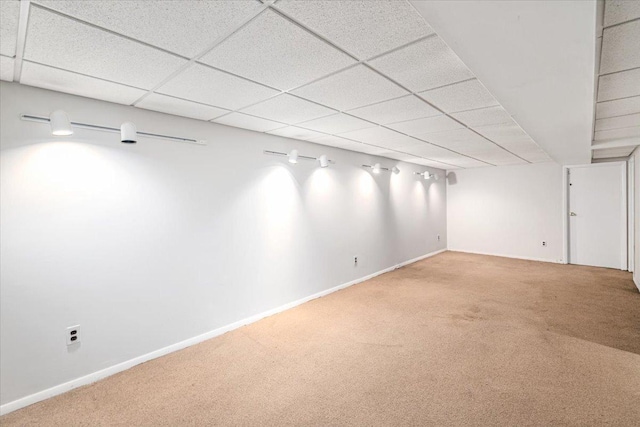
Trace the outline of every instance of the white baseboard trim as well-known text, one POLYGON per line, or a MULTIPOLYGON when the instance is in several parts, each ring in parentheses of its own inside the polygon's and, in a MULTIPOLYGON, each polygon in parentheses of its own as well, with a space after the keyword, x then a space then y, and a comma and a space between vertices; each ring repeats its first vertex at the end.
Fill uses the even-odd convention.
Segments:
POLYGON ((303 298, 216 329, 129 360, 90 374, 13 401, 0 406, 0 415, 6 414, 82 386, 88 385, 115 374, 126 370, 140 364, 202 342, 238 328, 292 308, 307 302, 327 295, 373 278, 401 267, 441 253, 447 249, 441 249, 421 256, 340 285, 328 289, 303 298))
POLYGON ((448 248, 447 250, 454 252, 459 252, 473 254, 501 257, 509 258, 526 260, 542 262, 557 263, 564 264, 565 262, 560 260, 556 260, 539 258, 518 256, 507 254, 494 253, 474 251, 465 250, 448 248))

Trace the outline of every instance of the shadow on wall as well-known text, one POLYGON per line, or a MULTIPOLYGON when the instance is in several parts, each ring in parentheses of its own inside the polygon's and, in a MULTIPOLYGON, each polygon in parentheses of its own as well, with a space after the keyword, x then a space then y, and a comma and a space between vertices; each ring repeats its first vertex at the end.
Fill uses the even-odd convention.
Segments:
POLYGON ((456 172, 450 172, 446 174, 447 183, 450 185, 456 185, 457 183, 457 177, 455 173, 456 172))

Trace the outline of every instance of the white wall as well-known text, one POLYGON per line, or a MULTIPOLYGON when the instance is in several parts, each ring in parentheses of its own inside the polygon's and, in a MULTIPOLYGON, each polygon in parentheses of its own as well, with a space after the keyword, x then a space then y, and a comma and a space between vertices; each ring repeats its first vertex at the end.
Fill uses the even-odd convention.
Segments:
POLYGON ((562 262, 563 255, 562 212, 562 167, 554 163, 537 164, 461 170, 448 172, 455 175, 455 183, 452 175, 447 187, 447 210, 448 250, 471 252, 556 262, 562 262), (542 246, 543 241, 547 241, 547 247, 542 246))
POLYGON ((374 176, 360 165, 377 161, 390 167, 400 162, 304 142, 2 82, 0 88, 1 116, 1 232, 1 400, 4 404, 112 366, 423 255, 446 248, 446 188, 443 180, 426 183, 412 173, 428 168, 401 163, 399 176, 386 173, 374 176), (51 137, 48 125, 21 121, 19 113, 46 115, 56 109, 63 109, 76 121, 115 126, 126 120, 134 121, 140 130, 208 140, 207 147, 141 137, 137 145, 122 145, 117 134, 78 129, 73 137, 51 137), (325 170, 303 161, 292 166, 283 158, 263 155, 263 149, 286 151, 297 147, 301 154, 314 156, 325 153, 338 162, 325 170), (83 337, 79 348, 67 349, 64 328, 80 323, 83 337), (352 263, 357 254, 360 265, 352 263))
POLYGON ((635 149, 633 154, 635 166, 634 167, 634 192, 635 190, 634 199, 635 204, 634 215, 635 224, 634 226, 635 234, 634 269, 633 277, 635 283, 640 291, 640 147, 635 149))

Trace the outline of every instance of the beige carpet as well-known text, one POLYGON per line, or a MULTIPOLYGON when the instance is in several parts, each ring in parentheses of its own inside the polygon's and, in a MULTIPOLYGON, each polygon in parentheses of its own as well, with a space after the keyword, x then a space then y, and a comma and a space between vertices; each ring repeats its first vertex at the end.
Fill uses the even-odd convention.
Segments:
POLYGON ((107 379, 10 414, 0 419, 2 426, 25 425, 149 425, 472 425, 476 426, 585 425, 639 426, 640 422, 640 296, 627 273, 614 270, 552 264, 447 252, 255 323, 206 342, 147 363, 107 379))

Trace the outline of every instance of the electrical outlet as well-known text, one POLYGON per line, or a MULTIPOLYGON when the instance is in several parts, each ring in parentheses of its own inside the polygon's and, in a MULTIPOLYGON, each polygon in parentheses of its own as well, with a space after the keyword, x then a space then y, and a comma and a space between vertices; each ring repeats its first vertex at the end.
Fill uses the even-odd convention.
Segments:
POLYGON ((546 247, 547 246, 547 242, 545 241, 543 241, 542 244, 543 247, 546 247))
POLYGON ((66 328, 66 340, 67 346, 78 344, 80 343, 81 336, 80 335, 80 325, 74 325, 76 326, 71 326, 66 328))
POLYGON ((354 265, 358 266, 357 265, 358 263, 358 258, 356 255, 354 258, 354 265))

